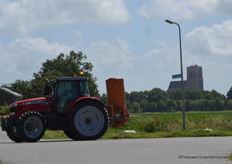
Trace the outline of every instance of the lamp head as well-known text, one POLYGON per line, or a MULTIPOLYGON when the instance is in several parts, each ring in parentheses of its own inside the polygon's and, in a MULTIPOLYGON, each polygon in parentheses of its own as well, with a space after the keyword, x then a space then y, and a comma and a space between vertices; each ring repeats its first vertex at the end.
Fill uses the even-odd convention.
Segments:
POLYGON ((176 23, 170 20, 165 20, 166 22, 170 24, 173 24, 176 23))

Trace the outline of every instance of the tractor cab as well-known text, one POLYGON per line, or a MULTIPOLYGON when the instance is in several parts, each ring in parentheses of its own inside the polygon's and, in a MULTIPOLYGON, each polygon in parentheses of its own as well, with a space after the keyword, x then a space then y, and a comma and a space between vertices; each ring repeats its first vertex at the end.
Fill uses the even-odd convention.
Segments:
POLYGON ((47 101, 51 99, 52 99, 53 103, 53 110, 57 113, 62 114, 66 113, 68 109, 70 104, 77 99, 81 97, 90 97, 87 81, 89 79, 86 77, 60 77, 55 79, 50 82, 47 79, 47 83, 44 88, 44 98, 45 96, 47 101), (51 98, 49 98, 50 92, 51 94, 51 98))

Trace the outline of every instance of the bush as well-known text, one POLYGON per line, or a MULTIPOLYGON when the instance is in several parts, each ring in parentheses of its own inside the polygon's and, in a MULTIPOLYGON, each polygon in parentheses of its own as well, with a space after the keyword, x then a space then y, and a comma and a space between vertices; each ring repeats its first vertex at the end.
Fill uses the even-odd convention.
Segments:
POLYGON ((141 123, 140 129, 148 133, 152 133, 156 131, 160 131, 162 126, 161 123, 160 119, 159 118, 155 118, 155 120, 149 120, 145 121, 142 125, 141 123))
POLYGON ((0 106, 0 114, 1 116, 5 115, 9 115, 10 110, 8 105, 4 105, 6 106, 0 106))
POLYGON ((144 131, 145 131, 149 133, 152 133, 156 131, 156 127, 154 121, 150 121, 146 123, 145 122, 144 131))

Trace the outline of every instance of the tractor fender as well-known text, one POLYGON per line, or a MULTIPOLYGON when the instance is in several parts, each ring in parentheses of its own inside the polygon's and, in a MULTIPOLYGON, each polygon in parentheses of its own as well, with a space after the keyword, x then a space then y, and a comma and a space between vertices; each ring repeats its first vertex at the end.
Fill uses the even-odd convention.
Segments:
POLYGON ((98 97, 83 97, 79 98, 74 101, 70 104, 68 109, 66 113, 67 114, 69 114, 75 105, 77 105, 82 102, 87 101, 94 101, 98 103, 104 107, 105 109, 105 107, 104 103, 99 100, 98 97))

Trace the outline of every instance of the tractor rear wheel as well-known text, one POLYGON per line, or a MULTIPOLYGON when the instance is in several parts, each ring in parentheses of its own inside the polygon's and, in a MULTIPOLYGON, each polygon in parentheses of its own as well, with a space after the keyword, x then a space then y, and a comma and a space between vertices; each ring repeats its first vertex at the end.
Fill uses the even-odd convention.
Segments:
POLYGON ((17 128, 18 132, 20 136, 24 141, 29 142, 35 142, 41 139, 44 134, 45 130, 45 125, 44 120, 41 114, 36 112, 28 112, 24 114, 23 114, 20 119, 17 128))
POLYGON ((75 140, 76 138, 74 134, 73 136, 69 129, 64 129, 63 131, 67 137, 69 137, 71 139, 75 140))
POLYGON ((69 125, 70 134, 72 135, 72 139, 79 140, 95 140, 100 138, 104 135, 108 128, 108 115, 105 109, 104 110, 104 106, 99 103, 94 101, 88 100, 76 105, 72 110, 70 114, 69 125))

